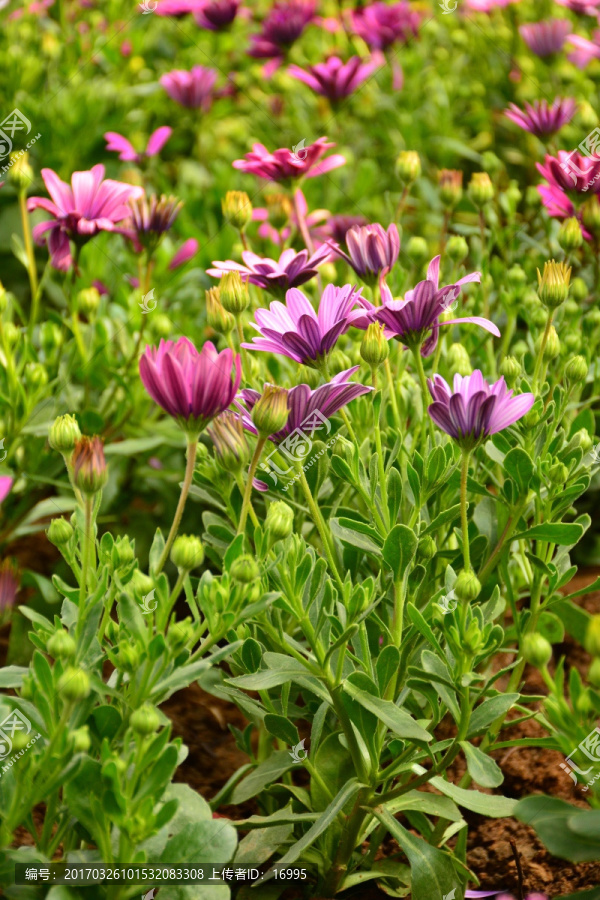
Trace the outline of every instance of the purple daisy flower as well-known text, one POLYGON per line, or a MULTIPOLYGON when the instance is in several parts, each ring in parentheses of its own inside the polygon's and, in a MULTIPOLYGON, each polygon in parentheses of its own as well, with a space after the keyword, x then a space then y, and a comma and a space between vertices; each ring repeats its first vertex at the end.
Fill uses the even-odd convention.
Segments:
POLYGON ((343 287, 328 285, 323 292, 317 314, 303 292, 294 288, 287 292, 285 305, 278 301, 271 303, 269 309, 258 309, 255 314, 256 323, 251 323, 261 336, 253 338, 252 343, 242 344, 247 349, 271 352, 289 357, 299 363, 316 368, 332 349, 340 336, 346 332, 355 319, 364 317, 364 309, 353 309, 359 300, 360 290, 349 284, 343 287))
POLYGON ((212 31, 222 31, 228 28, 234 21, 238 12, 241 0, 207 0, 200 8, 193 11, 194 19, 199 26, 212 31))
POLYGON ((600 58, 600 30, 595 30, 591 41, 581 36, 573 34, 569 35, 568 40, 576 49, 568 55, 568 59, 581 69, 586 68, 593 58, 600 58))
POLYGON ((258 58, 281 60, 285 57, 286 52, 300 37, 308 24, 314 19, 316 11, 316 0, 277 0, 263 22, 260 33, 251 36, 251 45, 247 55, 258 58))
POLYGON ((326 97, 333 103, 339 102, 353 93, 357 87, 367 80, 377 66, 374 61, 364 62, 359 56, 353 56, 345 64, 338 56, 332 56, 326 62, 311 66, 306 70, 296 65, 291 65, 288 70, 289 74, 308 85, 315 93, 326 97))
POLYGON ((420 14, 411 9, 409 2, 405 0, 389 5, 378 0, 370 5, 353 11, 351 16, 352 26, 356 34, 363 39, 371 49, 384 50, 397 42, 405 42, 417 34, 420 21, 420 14))
POLYGON ((453 391, 442 377, 436 374, 432 380, 428 380, 429 389, 434 401, 428 408, 429 415, 438 426, 455 440, 464 450, 470 450, 491 435, 501 431, 513 424, 530 410, 535 400, 534 394, 529 393, 513 396, 513 391, 507 388, 503 377, 491 385, 485 381, 480 370, 476 370, 470 375, 464 377, 458 374, 454 376, 453 391))
MULTIPOLYGON (((437 345, 439 328, 444 325, 468 322, 478 325, 499 338, 501 334, 493 322, 483 317, 476 316, 440 321, 440 316, 450 308, 461 292, 461 286, 467 283, 480 282, 481 272, 475 272, 463 277, 454 284, 439 288, 440 256, 436 256, 429 264, 426 280, 419 282, 414 289, 406 292, 404 299, 394 300, 390 290, 385 281, 385 271, 382 275, 381 284, 382 307, 370 306, 369 315, 373 320, 381 322, 385 327, 385 337, 397 339, 408 347, 421 347, 421 355, 426 357, 432 354, 437 345)), ((366 306, 367 300, 361 302, 366 306)))
POLYGON ((328 217, 323 226, 319 227, 315 232, 320 240, 332 239, 336 243, 345 244, 348 231, 354 227, 361 227, 368 224, 367 220, 364 216, 354 215, 337 214, 328 217))
POLYGON ((545 21, 525 24, 519 27, 521 36, 531 51, 540 57, 547 57, 561 50, 571 30, 571 23, 567 20, 549 19, 545 21))
POLYGON ((248 282, 262 288, 277 297, 283 298, 289 289, 304 284, 317 274, 317 268, 325 262, 331 253, 331 246, 323 245, 309 258, 307 249, 297 252, 290 248, 285 250, 277 261, 267 258, 263 258, 250 251, 243 251, 242 256, 245 265, 230 260, 223 262, 216 261, 212 263, 216 268, 207 270, 207 273, 219 279, 225 272, 237 271, 248 282))
POLYGON ((593 194, 600 193, 600 160, 596 157, 584 157, 578 152, 570 152, 560 150, 557 158, 547 155, 543 164, 537 163, 536 166, 543 177, 547 179, 550 185, 561 192, 571 192, 579 195, 586 194, 588 191, 593 194))
POLYGON ((145 150, 139 153, 135 149, 128 139, 116 132, 108 132, 103 135, 107 143, 107 151, 119 152, 119 160, 140 163, 144 160, 158 154, 171 135, 173 130, 167 126, 162 126, 153 132, 150 136, 145 150))
POLYGON ((287 184, 305 177, 309 178, 325 173, 345 164, 346 160, 341 154, 335 154, 322 161, 322 156, 336 144, 327 142, 326 137, 322 137, 305 148, 303 140, 292 150, 281 148, 271 154, 263 144, 255 143, 250 153, 246 154, 245 159, 233 161, 233 167, 246 173, 255 175, 266 180, 287 184))
MULTIPOLYGON (((372 387, 350 382, 349 378, 361 367, 356 366, 338 374, 328 383, 313 390, 306 384, 297 385, 288 391, 288 404, 289 414, 287 423, 282 430, 272 435, 269 439, 276 444, 280 444, 312 416, 316 413, 318 418, 328 419, 354 399, 373 390, 372 387)), ((251 419, 251 411, 261 395, 257 390, 243 389, 239 395, 244 405, 238 402, 236 405, 240 411, 243 424, 248 431, 256 435, 257 431, 251 419)))
POLYGON ((532 105, 526 102, 523 110, 513 103, 509 104, 509 109, 504 111, 505 116, 525 130, 539 137, 551 135, 557 132, 572 119, 577 107, 576 101, 571 98, 556 98, 550 106, 546 100, 534 101, 532 105))
POLYGON ((184 107, 200 109, 204 112, 210 111, 215 94, 214 90, 217 74, 215 70, 201 66, 194 66, 190 71, 182 70, 174 70, 162 76, 159 81, 170 97, 184 107))
POLYGON ((353 226, 346 233, 347 254, 338 247, 333 249, 348 262, 358 276, 368 284, 374 284, 385 269, 389 270, 396 264, 400 250, 400 238, 396 224, 391 224, 386 231, 380 224, 368 224, 363 226, 353 226))

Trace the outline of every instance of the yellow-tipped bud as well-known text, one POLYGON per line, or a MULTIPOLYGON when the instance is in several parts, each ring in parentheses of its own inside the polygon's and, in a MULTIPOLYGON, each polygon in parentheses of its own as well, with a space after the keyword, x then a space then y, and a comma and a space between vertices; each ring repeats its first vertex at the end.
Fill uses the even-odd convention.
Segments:
POLYGON ((564 262, 557 263, 555 260, 545 262, 544 266, 543 275, 538 268, 538 294, 543 304, 550 309, 554 309, 561 305, 567 298, 569 289, 571 272, 571 267, 567 267, 564 262))

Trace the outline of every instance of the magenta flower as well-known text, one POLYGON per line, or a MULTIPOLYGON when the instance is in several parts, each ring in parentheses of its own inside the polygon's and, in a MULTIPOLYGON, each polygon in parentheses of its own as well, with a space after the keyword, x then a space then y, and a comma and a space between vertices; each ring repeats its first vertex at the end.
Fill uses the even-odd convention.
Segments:
POLYGON ((250 251, 243 251, 242 256, 245 265, 230 260, 223 262, 213 261, 214 269, 208 269, 207 273, 219 279, 225 272, 238 271, 241 275, 243 280, 262 288, 275 296, 283 298, 289 289, 304 284, 316 275, 318 266, 324 263, 331 253, 331 248, 327 245, 322 245, 309 259, 307 249, 297 252, 289 247, 281 255, 279 261, 261 257, 250 251))
POLYGON ((463 449, 471 450, 488 437, 505 429, 523 417, 533 406, 535 398, 530 392, 513 397, 513 391, 507 388, 503 377, 492 385, 485 381, 480 370, 475 370, 471 375, 463 377, 458 374, 454 375, 453 391, 442 377, 436 374, 432 380, 428 380, 428 386, 434 402, 428 407, 429 414, 435 423, 458 443, 463 449))
POLYGON ((255 143, 250 153, 246 154, 245 159, 233 161, 233 167, 246 173, 255 175, 266 180, 287 184, 305 177, 310 178, 326 173, 345 164, 346 160, 341 154, 335 154, 325 160, 321 159, 329 149, 336 145, 328 142, 325 137, 322 137, 306 148, 303 140, 292 150, 285 148, 279 149, 271 154, 263 144, 255 143))
POLYGON ((578 14, 594 16, 599 14, 600 0, 555 0, 558 4, 578 14))
POLYGON ((313 20, 316 10, 316 0, 277 0, 263 22, 260 33, 251 36, 251 46, 248 52, 250 56, 257 58, 280 60, 284 58, 287 51, 300 37, 308 24, 313 20))
POLYGON ((128 200, 143 196, 143 188, 104 178, 104 165, 96 165, 89 171, 72 173, 71 186, 63 182, 52 169, 42 169, 41 173, 52 200, 41 197, 30 197, 26 205, 29 211, 40 208, 51 214, 54 218, 34 226, 33 239, 40 244, 44 243, 44 236, 48 232, 47 241, 53 267, 65 271, 69 269, 72 263, 70 240, 81 246, 101 231, 128 233, 126 229, 116 227, 118 223, 129 217, 131 210, 127 204, 128 200))
POLYGON ((588 191, 594 194, 600 193, 600 160, 597 156, 589 157, 582 156, 579 152, 558 151, 558 159, 546 154, 544 164, 536 163, 538 170, 551 186, 562 192, 571 192, 578 195, 586 194, 588 191))
POLYGON ((145 159, 154 156, 158 154, 168 140, 172 133, 172 129, 167 126, 162 126, 153 132, 148 141, 145 151, 138 153, 128 139, 121 135, 115 132, 108 132, 104 134, 107 144, 106 150, 120 153, 118 158, 124 161, 129 161, 139 163, 145 159))
POLYGON ((171 270, 175 269, 189 261, 198 252, 199 244, 195 238, 190 238, 184 242, 174 255, 171 260, 168 267, 171 270))
POLYGON ((540 57, 546 57, 558 52, 563 48, 567 36, 571 30, 571 23, 567 20, 548 19, 540 22, 524 24, 519 29, 521 36, 531 51, 540 57))
POLYGON ((364 317, 364 309, 355 310, 361 290, 349 284, 343 287, 336 287, 330 284, 324 289, 317 314, 306 296, 296 288, 287 291, 285 305, 278 301, 271 302, 269 309, 258 309, 255 314, 256 323, 250 323, 261 336, 253 338, 252 343, 241 345, 247 349, 271 352, 285 356, 307 366, 317 368, 333 348, 338 338, 346 332, 355 319, 364 317))
POLYGON ((4 613, 13 608, 19 587, 19 574, 17 569, 13 563, 9 560, 4 560, 0 565, 0 614, 4 613))
POLYGON ((591 60, 595 58, 600 58, 600 30, 595 30, 593 34, 593 40, 591 41, 578 35, 573 34, 569 35, 568 40, 575 48, 573 52, 569 54, 568 59, 581 69, 587 67, 591 60))
POLYGON ((188 108, 201 109, 204 113, 210 110, 215 94, 214 88, 217 76, 216 70, 195 65, 190 71, 184 70, 175 70, 162 76, 159 81, 170 97, 182 106, 188 108))
POLYGON ((359 215, 355 215, 335 214, 337 215, 329 215, 324 225, 316 229, 316 234, 319 240, 331 240, 342 245, 346 243, 346 237, 350 229, 354 227, 361 227, 367 225, 369 221, 363 216, 359 215))
POLYGON ((187 430, 200 431, 216 416, 229 407, 234 400, 241 378, 241 368, 240 357, 229 349, 218 352, 211 342, 204 343, 200 353, 187 337, 181 337, 177 342, 161 340, 158 348, 148 346, 140 359, 139 368, 141 380, 152 399, 187 430))
POLYGON ((405 0, 388 5, 378 0, 368 6, 352 11, 351 18, 353 28, 356 34, 361 37, 372 50, 384 50, 397 42, 405 42, 417 34, 420 21, 420 14, 410 8, 410 3, 405 0))
MULTIPOLYGON (((298 210, 303 218, 312 240, 315 245, 323 242, 320 237, 325 227, 325 223, 329 223, 333 217, 329 211, 324 209, 318 209, 310 212, 303 193, 299 187, 295 193, 295 202, 290 211, 289 220, 297 232, 300 228, 297 217, 296 210, 298 210)), ((261 223, 258 229, 259 237, 269 240, 278 245, 288 240, 292 233, 292 228, 287 224, 279 231, 269 222, 270 210, 265 207, 253 208, 252 219, 261 223)))
POLYGON ((465 0, 466 7, 474 11, 490 13, 497 8, 503 8, 512 3, 519 2, 519 0, 465 0))
POLYGON ((194 19, 199 26, 212 31, 222 31, 227 29, 234 21, 238 12, 241 0, 205 0, 198 8, 193 11, 194 19))
MULTIPOLYGON (((311 417, 322 420, 328 419, 354 399, 373 390, 373 388, 349 381, 350 376, 358 370, 358 365, 338 374, 328 383, 313 390, 306 384, 297 385, 288 391, 288 404, 289 414, 287 422, 283 429, 269 437, 273 443, 280 444, 295 431, 304 425, 304 431, 308 429, 307 423, 311 417)), ((254 434, 258 434, 250 415, 255 404, 261 396, 260 392, 250 389, 244 389, 239 393, 243 404, 236 402, 245 429, 254 434)), ((318 427, 313 424, 313 428, 318 432, 318 427)))
POLYGON ((333 103, 343 100, 355 91, 358 86, 368 79, 377 66, 373 61, 365 62, 359 57, 353 56, 345 64, 338 56, 332 56, 326 62, 311 66, 307 70, 295 65, 291 65, 288 70, 291 75, 306 84, 316 93, 326 97, 333 103))
POLYGON ((13 478, 10 476, 0 476, 0 503, 2 503, 10 491, 13 483, 13 478))
POLYGON ((385 327, 385 335, 389 338, 394 338, 412 349, 419 347, 422 356, 426 357, 432 354, 437 345, 439 328, 446 325, 468 322, 478 325, 499 338, 501 333, 492 322, 483 317, 476 316, 440 321, 441 315, 451 307, 460 295, 462 285, 473 282, 480 283, 481 273, 475 272, 463 277, 454 284, 439 288, 440 256, 436 256, 428 266, 427 279, 418 283, 414 289, 406 292, 404 299, 394 300, 390 291, 385 282, 385 271, 382 275, 380 283, 383 305, 379 307, 367 306, 367 301, 362 301, 371 319, 381 322, 385 327))
POLYGON ((347 261, 359 277, 369 284, 375 284, 384 269, 390 270, 396 264, 400 250, 400 239, 397 227, 392 223, 386 231, 380 224, 369 224, 362 226, 352 226, 345 235, 348 255, 338 247, 332 249, 347 261))
POLYGON ((571 98, 563 99, 557 97, 550 106, 546 100, 534 101, 532 105, 526 102, 524 111, 513 103, 510 104, 510 108, 505 111, 505 116, 522 128, 538 137, 542 137, 554 134, 572 119, 577 107, 576 101, 571 98))

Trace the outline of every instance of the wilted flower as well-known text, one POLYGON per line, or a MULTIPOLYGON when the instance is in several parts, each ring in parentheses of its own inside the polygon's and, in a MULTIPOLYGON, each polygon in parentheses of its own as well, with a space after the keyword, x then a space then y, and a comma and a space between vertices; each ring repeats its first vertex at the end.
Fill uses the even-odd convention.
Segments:
POLYGON ((346 235, 347 254, 338 247, 332 249, 347 261, 359 277, 369 284, 374 284, 384 269, 391 269, 397 261, 400 250, 400 237, 396 225, 392 223, 386 231, 380 224, 370 224, 363 226, 355 226, 349 229, 346 235))
POLYGON ((264 20, 259 34, 251 36, 251 46, 248 52, 251 57, 282 60, 287 50, 302 34, 305 28, 315 16, 316 6, 315 0, 277 0, 264 20))
POLYGON ((136 152, 135 149, 128 139, 116 132, 108 132, 104 134, 107 144, 107 151, 118 152, 120 160, 141 163, 144 159, 157 155, 168 140, 172 133, 172 129, 167 126, 162 126, 153 132, 150 136, 147 143, 146 149, 140 153, 136 152))
POLYGON ((140 377, 152 399, 177 421, 187 431, 200 432, 208 422, 230 406, 238 389, 241 376, 240 357, 228 348, 219 353, 211 342, 204 343, 200 353, 188 338, 182 336, 177 342, 161 340, 158 348, 148 346, 139 361, 140 377))
POLYGON ((428 386, 434 401, 428 408, 429 415, 439 427, 457 441, 462 448, 470 450, 491 435, 503 430, 517 421, 531 409, 535 400, 534 395, 529 392, 513 397, 513 391, 507 388, 503 377, 492 385, 485 381, 480 370, 475 370, 471 375, 464 377, 458 374, 454 376, 453 391, 441 376, 436 374, 432 380, 428 380, 428 386))
POLYGON ((539 137, 553 135, 572 119, 577 106, 576 101, 571 98, 563 99, 557 97, 551 105, 544 99, 540 101, 536 100, 531 104, 526 102, 524 111, 513 103, 509 105, 509 109, 505 111, 505 116, 525 130, 539 137))
POLYGON ((306 84, 316 93, 326 97, 333 103, 339 102, 353 93, 359 85, 366 81, 376 68, 376 62, 364 62, 359 56, 353 56, 345 64, 338 56, 331 56, 327 61, 304 69, 296 65, 291 65, 288 70, 291 75, 306 84))
POLYGON ((0 616, 13 608, 19 587, 19 571, 11 560, 4 560, 0 565, 0 616))
POLYGON ((227 29, 232 23, 237 15, 241 0, 204 0, 198 9, 193 10, 194 19, 199 26, 214 31, 221 31, 227 29))
POLYGON ((384 2, 378 1, 352 11, 351 18, 352 26, 356 34, 360 36, 371 49, 384 50, 397 42, 405 42, 417 34, 421 15, 412 9, 410 3, 405 0, 388 5, 384 2))
POLYGON ((208 269, 207 273, 219 279, 225 272, 238 271, 245 280, 279 297, 284 297, 288 288, 300 286, 317 275, 317 268, 327 259, 332 249, 324 244, 309 258, 307 250, 297 252, 290 248, 284 251, 278 261, 261 257, 250 251, 243 251, 242 256, 245 265, 230 260, 223 262, 216 261, 212 263, 216 268, 208 269))
POLYGON ((521 36, 531 51, 541 58, 546 57, 558 52, 562 49, 566 39, 571 29, 571 23, 567 20, 549 19, 541 22, 523 24, 519 29, 521 36))
POLYGON ((162 76, 159 81, 170 97, 184 107, 200 109, 204 112, 208 112, 211 108, 215 93, 214 89, 217 76, 216 70, 195 65, 190 71, 184 70, 174 70, 162 76))
POLYGON ((69 240, 81 246, 101 231, 128 233, 122 228, 118 228, 117 223, 121 222, 131 214, 126 201, 143 195, 143 188, 108 179, 104 180, 104 165, 96 165, 89 171, 73 173, 70 186, 64 182, 50 169, 42 169, 41 173, 52 200, 40 197, 30 197, 26 205, 29 211, 41 208, 52 215, 53 219, 36 225, 33 230, 33 236, 37 243, 43 243, 46 232, 52 267, 65 271, 73 264, 69 240))
POLYGON ((77 488, 85 495, 92 495, 101 491, 108 479, 108 475, 102 442, 98 436, 91 437, 82 436, 75 446, 71 460, 71 464, 73 468, 73 480, 77 488))
POLYGON ((263 144, 255 143, 251 152, 247 154, 244 159, 233 161, 233 167, 246 173, 255 175, 266 180, 287 184, 305 177, 314 177, 328 172, 345 164, 346 160, 341 154, 335 154, 326 159, 321 159, 328 150, 336 145, 328 142, 325 136, 306 147, 303 146, 303 141, 295 147, 294 151, 284 148, 278 149, 271 154, 263 144))
POLYGON ((305 365, 317 368, 332 349, 340 335, 344 334, 356 318, 364 318, 364 309, 355 310, 361 290, 349 285, 340 288, 329 284, 323 292, 317 314, 310 302, 300 290, 294 289, 287 291, 285 305, 278 301, 271 303, 269 309, 258 309, 255 314, 256 323, 250 323, 261 334, 248 344, 242 344, 244 348, 281 354, 305 365))

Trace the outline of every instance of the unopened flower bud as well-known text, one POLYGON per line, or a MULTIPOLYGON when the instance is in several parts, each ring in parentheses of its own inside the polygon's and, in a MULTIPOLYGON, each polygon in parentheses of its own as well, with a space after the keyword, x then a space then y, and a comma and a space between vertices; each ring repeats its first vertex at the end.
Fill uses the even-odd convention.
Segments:
POLYGON ((256 428, 260 438, 265 439, 281 430, 287 422, 289 414, 288 403, 288 393, 285 389, 271 385, 266 385, 262 395, 253 407, 251 414, 252 421, 256 428))
POLYGON ((23 731, 15 731, 11 738, 12 744, 12 752, 18 752, 24 750, 29 742, 28 734, 23 731))
POLYGON ((417 264, 421 263, 429 257, 429 248, 426 240, 419 236, 412 236, 409 240, 406 246, 406 252, 413 263, 417 264))
POLYGON ((251 221, 253 209, 250 199, 247 193, 242 191, 228 191, 222 201, 222 209, 224 217, 238 230, 243 231, 251 221))
POLYGON ((207 430, 215 448, 216 456, 223 469, 228 472, 239 472, 249 461, 249 449, 246 437, 240 417, 230 410, 226 410, 213 420, 212 424, 207 430))
POLYGON ((42 387, 46 385, 48 381, 48 375, 46 369, 41 363, 33 362, 29 362, 25 367, 25 377, 28 384, 29 385, 34 388, 42 387))
POLYGON ((96 287, 91 287, 81 290, 77 295, 77 310, 90 319, 96 312, 100 303, 100 294, 96 287))
POLYGON ((34 174, 28 160, 28 153, 21 151, 10 154, 10 167, 8 171, 8 180, 20 191, 26 190, 28 186, 32 184, 34 178, 34 174))
POLYGON ((581 277, 576 277, 571 284, 571 295, 573 300, 580 304, 589 296, 589 290, 587 284, 581 277))
POLYGON ((473 174, 468 186, 468 193, 469 197, 476 207, 482 207, 493 199, 494 195, 494 188, 488 173, 483 172, 473 174))
POLYGON ((384 326, 379 323, 372 322, 365 331, 363 339, 360 346, 360 354, 363 360, 369 365, 374 368, 383 364, 389 355, 389 345, 387 340, 384 335, 384 326))
POLYGON ((126 641, 119 642, 116 664, 116 668, 120 671, 132 673, 137 669, 140 661, 140 651, 137 644, 126 641))
POLYGON ((155 587, 153 579, 138 569, 135 569, 129 583, 133 590, 138 592, 140 595, 144 596, 150 592, 155 587))
POLYGON ((590 232, 595 235, 600 231, 600 202, 597 195, 595 194, 588 198, 582 205, 581 210, 582 221, 585 228, 590 232))
POLYGON ((465 346, 461 344, 455 343, 449 347, 447 356, 448 364, 451 370, 452 374, 458 374, 465 377, 472 373, 472 368, 469 354, 465 346))
POLYGON ((420 177, 422 170, 420 158, 417 152, 413 151, 404 151, 399 154, 396 163, 396 172, 400 181, 404 184, 410 184, 415 181, 420 177))
POLYGON ((55 659, 61 658, 68 659, 73 657, 76 651, 76 644, 74 640, 66 630, 61 630, 54 633, 49 639, 47 643, 47 653, 55 659))
POLYGON ((572 252, 580 248, 583 242, 583 237, 579 222, 576 217, 571 217, 563 222, 558 234, 558 241, 562 249, 567 253, 572 252))
MULTIPOLYGON (((551 326, 549 330, 543 352, 543 356, 544 360, 550 360, 556 358, 560 352, 560 340, 554 326, 551 326)), ((536 349, 541 349, 542 337, 540 337, 536 343, 536 349)))
POLYGON ((120 536, 115 541, 113 547, 113 556, 112 556, 114 567, 126 566, 133 562, 135 558, 135 550, 133 545, 128 536, 120 536))
POLYGON ((74 731, 71 737, 72 744, 72 748, 75 753, 84 753, 88 752, 91 746, 91 738, 89 732, 89 727, 85 725, 74 731))
POLYGON ((58 684, 58 691, 61 696, 70 701, 77 701, 85 699, 89 694, 91 689, 89 677, 85 671, 79 668, 72 667, 68 667, 63 673, 59 679, 58 684))
POLYGON ((587 429, 583 428, 576 432, 573 438, 575 445, 581 448, 585 455, 592 448, 593 442, 587 429))
POLYGON ((588 671, 588 679, 591 684, 597 688, 600 688, 600 657, 595 657, 592 661, 591 665, 588 671))
POLYGON ((46 321, 41 324, 40 329, 40 338, 42 348, 46 357, 50 357, 53 353, 62 343, 62 334, 58 325, 54 322, 46 321))
MULTIPOLYGON (((563 308, 565 316, 569 318, 573 318, 577 316, 580 312, 580 306, 578 302, 570 296, 564 303, 563 308)), ((573 293, 573 289, 575 282, 573 282, 571 286, 571 294, 573 293)))
POLYGON ((313 390, 319 385, 320 379, 320 374, 318 370, 304 365, 299 365, 296 371, 295 384, 306 384, 313 390))
POLYGON ((220 287, 215 287, 206 291, 205 297, 206 301, 207 322, 209 326, 219 333, 225 335, 231 332, 235 326, 235 320, 233 316, 225 310, 220 301, 220 287))
POLYGON ((73 415, 64 415, 55 419, 49 431, 49 444, 55 450, 66 456, 72 452, 76 444, 82 438, 81 433, 78 423, 73 415))
POLYGON ((65 518, 54 518, 48 527, 47 534, 48 538, 54 545, 59 547, 67 544, 71 539, 74 533, 73 527, 71 525, 65 518))
POLYGON ((186 646, 192 643, 196 629, 190 617, 188 617, 178 622, 173 622, 169 628, 167 635, 167 639, 170 646, 174 649, 186 646))
POLYGON ((152 332, 159 338, 169 338, 172 334, 173 328, 173 324, 170 318, 166 314, 156 312, 151 318, 150 323, 152 332))
POLYGON ((102 442, 98 436, 90 437, 84 436, 77 443, 73 451, 72 462, 74 483, 83 494, 91 496, 102 490, 108 479, 108 475, 102 442))
POLYGON ((331 376, 335 376, 349 369, 352 365, 352 361, 346 353, 335 348, 330 354, 328 360, 328 365, 331 376))
POLYGON ((536 668, 540 669, 546 666, 552 657, 552 647, 548 640, 542 635, 538 633, 528 633, 523 638, 521 644, 521 653, 525 661, 536 668))
POLYGON ((591 656, 600 657, 600 614, 592 616, 589 620, 584 642, 585 649, 591 656))
POLYGON ((432 559, 437 554, 437 547, 435 542, 431 535, 425 535, 419 540, 417 548, 417 558, 421 560, 428 561, 432 559))
POLYGON ((523 420, 525 427, 529 429, 535 427, 540 421, 540 413, 533 407, 526 415, 523 420))
POLYGON ((468 651, 475 653, 478 649, 481 643, 482 634, 477 620, 473 619, 469 624, 463 637, 463 647, 468 651))
POLYGON ((563 485, 567 480, 569 475, 569 471, 566 465, 560 462, 558 462, 550 467, 548 475, 550 482, 555 485, 563 485))
POLYGON ((590 309, 584 316, 581 323, 584 331, 587 335, 591 335, 596 330, 600 324, 600 309, 590 309))
POLYGON ((457 205, 460 201, 462 197, 462 187, 463 175, 462 171, 444 169, 439 172, 438 176, 440 192, 440 198, 445 207, 451 208, 457 205))
POLYGON ((294 516, 293 510, 283 501, 275 501, 269 505, 265 524, 268 531, 275 541, 283 540, 290 536, 293 530, 294 516))
POLYGON ((572 385, 585 382, 589 368, 584 356, 578 355, 569 360, 565 367, 565 377, 567 384, 572 385))
POLYGON ((234 315, 238 315, 248 307, 249 303, 249 297, 247 285, 243 282, 239 272, 234 271, 224 273, 220 280, 219 291, 219 297, 221 305, 225 311, 234 315))
POLYGON ((231 566, 230 571, 231 578, 235 581, 245 584, 250 584, 258 579, 260 575, 259 566, 253 557, 248 554, 244 554, 235 559, 231 566))
POLYGON ((160 724, 160 717, 158 712, 155 707, 149 704, 145 704, 133 712, 130 718, 130 724, 133 731, 143 736, 147 736, 153 734, 158 728, 160 724))
POLYGON ((571 271, 571 267, 567 267, 564 262, 558 263, 554 260, 545 262, 542 275, 538 268, 538 294, 540 299, 545 306, 550 309, 554 309, 561 305, 567 298, 569 289, 571 271))
POLYGON ((574 352, 576 353, 582 349, 582 338, 580 334, 572 332, 565 335, 562 343, 566 352, 569 353, 574 352))
POLYGON ((15 345, 19 340, 21 336, 21 330, 11 321, 6 321, 3 325, 4 338, 7 344, 11 347, 15 345))
POLYGON ((270 193, 265 196, 265 201, 268 213, 268 219, 275 229, 279 231, 289 222, 292 212, 292 204, 289 198, 283 193, 270 193))
POLYGON ((518 340, 512 347, 513 355, 518 359, 522 359, 527 353, 529 349, 527 343, 522 340, 518 340))
POLYGON ((170 557, 174 565, 180 570, 188 572, 200 566, 204 559, 204 549, 201 540, 195 536, 180 535, 175 540, 172 547, 170 557))
POLYGON ((454 262, 458 264, 464 261, 468 255, 469 251, 468 243, 464 237, 460 235, 453 235, 448 240, 446 247, 446 252, 449 258, 454 262))
POLYGON ((521 265, 512 265, 507 271, 506 275, 510 286, 514 288, 519 287, 525 284, 527 280, 527 276, 521 265))
POLYGON ((521 365, 517 359, 512 356, 507 356, 501 363, 498 371, 505 379, 509 387, 513 387, 514 384, 517 378, 521 375, 522 369, 521 365))
POLYGON ((459 574, 453 588, 454 593, 457 598, 462 601, 469 602, 474 600, 478 597, 481 590, 481 585, 477 577, 473 571, 462 570, 459 574))

